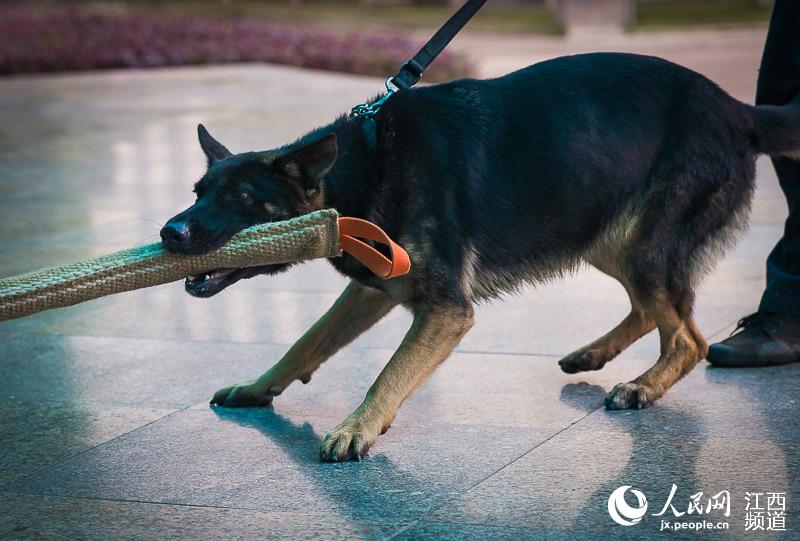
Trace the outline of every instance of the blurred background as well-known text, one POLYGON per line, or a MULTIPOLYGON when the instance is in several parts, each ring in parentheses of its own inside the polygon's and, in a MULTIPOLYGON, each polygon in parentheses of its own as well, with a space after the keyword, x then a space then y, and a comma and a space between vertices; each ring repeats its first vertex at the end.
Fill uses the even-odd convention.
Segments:
MULTIPOLYGON (((0 14, 0 74, 116 68, 259 61, 378 76, 389 73, 421 44, 462 2, 458 0, 180 0, 34 1, 3 2, 0 14)), ((430 82, 470 75, 492 75, 504 72, 519 46, 592 38, 595 49, 619 44, 611 36, 616 34, 630 38, 694 30, 738 31, 766 26, 772 4, 771 0, 490 0, 466 31, 424 76, 430 82), (484 42, 499 39, 502 54, 484 42), (498 65, 497 56, 505 58, 498 65)))

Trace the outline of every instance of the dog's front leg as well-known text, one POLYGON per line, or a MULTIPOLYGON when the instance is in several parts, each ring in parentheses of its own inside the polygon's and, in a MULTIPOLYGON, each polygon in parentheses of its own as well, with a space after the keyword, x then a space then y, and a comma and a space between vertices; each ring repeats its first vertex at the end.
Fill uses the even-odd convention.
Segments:
POLYGON ((385 431, 394 418, 400 405, 450 353, 473 324, 472 307, 447 307, 443 308, 427 308, 416 310, 413 323, 400 346, 369 390, 364 400, 356 410, 326 436, 321 446, 320 459, 327 461, 359 460, 364 457, 377 436, 385 431))
POLYGON ((273 397, 280 394, 289 384, 298 379, 305 383, 309 381, 313 372, 330 357, 376 323, 397 304, 390 296, 381 291, 361 285, 353 280, 333 305, 288 351, 273 367, 257 378, 241 384, 223 388, 216 392, 210 403, 228 407, 265 406, 271 404, 273 397))

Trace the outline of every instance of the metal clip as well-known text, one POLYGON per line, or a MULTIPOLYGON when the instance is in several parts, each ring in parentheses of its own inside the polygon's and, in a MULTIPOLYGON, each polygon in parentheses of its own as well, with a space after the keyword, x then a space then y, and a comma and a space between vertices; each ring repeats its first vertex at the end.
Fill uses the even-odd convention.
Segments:
POLYGON ((387 77, 385 84, 387 90, 386 94, 376 101, 370 104, 366 103, 359 104, 352 108, 350 115, 354 117, 372 118, 379 111, 381 106, 399 89, 392 80, 392 77, 387 77))

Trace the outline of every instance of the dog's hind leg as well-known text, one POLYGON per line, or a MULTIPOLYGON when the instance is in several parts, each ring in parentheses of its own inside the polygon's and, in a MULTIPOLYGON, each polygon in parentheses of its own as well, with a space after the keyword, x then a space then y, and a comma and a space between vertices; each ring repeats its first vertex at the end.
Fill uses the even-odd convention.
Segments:
POLYGON ((446 359, 473 323, 472 307, 438 306, 415 310, 413 323, 400 346, 372 386, 360 406, 324 438, 320 451, 321 459, 327 461, 359 460, 365 456, 369 447, 379 435, 385 431, 394 418, 400 405, 433 371, 440 363, 446 359))
POLYGON ((640 408, 649 406, 707 355, 708 346, 693 318, 694 289, 703 271, 709 269, 715 258, 732 240, 735 232, 743 227, 753 189, 754 172, 752 156, 744 152, 721 153, 719 145, 696 156, 684 156, 677 163, 700 163, 699 172, 689 168, 677 173, 669 167, 670 182, 654 182, 637 225, 636 236, 628 245, 624 260, 625 267, 633 278, 636 294, 646 314, 656 322, 660 338, 660 356, 654 366, 632 381, 615 386, 606 398, 606 406, 611 409, 640 408), (709 155, 722 156, 718 161, 709 159, 709 155))
POLYGON ((612 330, 600 338, 568 355, 559 361, 560 366, 565 373, 575 373, 592 370, 599 370, 608 362, 613 359, 634 342, 657 327, 656 324, 635 299, 631 296, 631 312, 612 330))
POLYGON ((316 369, 329 358, 379 321, 397 304, 390 296, 381 291, 361 285, 353 280, 333 305, 288 351, 273 367, 257 378, 241 384, 223 388, 216 392, 210 403, 228 407, 263 406, 271 404, 273 397, 279 395, 288 385, 297 380, 307 383, 316 369))
POLYGON ((707 354, 707 345, 689 311, 679 310, 675 303, 669 301, 667 293, 658 295, 645 305, 645 310, 656 321, 661 343, 661 354, 656 364, 631 382, 616 385, 605 399, 606 406, 610 409, 644 408, 650 405, 661 396, 676 382, 690 371, 707 354))
POLYGON ((591 264, 602 272, 618 280, 623 286, 628 294, 631 306, 631 312, 615 328, 600 338, 568 355, 558 362, 565 373, 575 373, 592 370, 599 370, 608 362, 613 359, 634 342, 656 328, 655 320, 647 314, 637 296, 634 288, 617 262, 616 254, 611 254, 611 257, 599 257, 590 260, 591 264))

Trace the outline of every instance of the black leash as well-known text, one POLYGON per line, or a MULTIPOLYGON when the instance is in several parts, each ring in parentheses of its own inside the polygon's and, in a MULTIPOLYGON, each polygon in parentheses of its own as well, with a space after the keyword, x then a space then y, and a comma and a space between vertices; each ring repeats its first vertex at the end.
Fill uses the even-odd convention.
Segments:
POLYGON ((351 116, 362 117, 372 117, 377 113, 383 103, 396 91, 411 88, 419 81, 424 71, 437 57, 457 34, 488 0, 468 0, 458 10, 428 41, 412 58, 403 63, 395 76, 387 78, 386 83, 387 93, 379 100, 371 104, 360 104, 351 109, 351 116))

